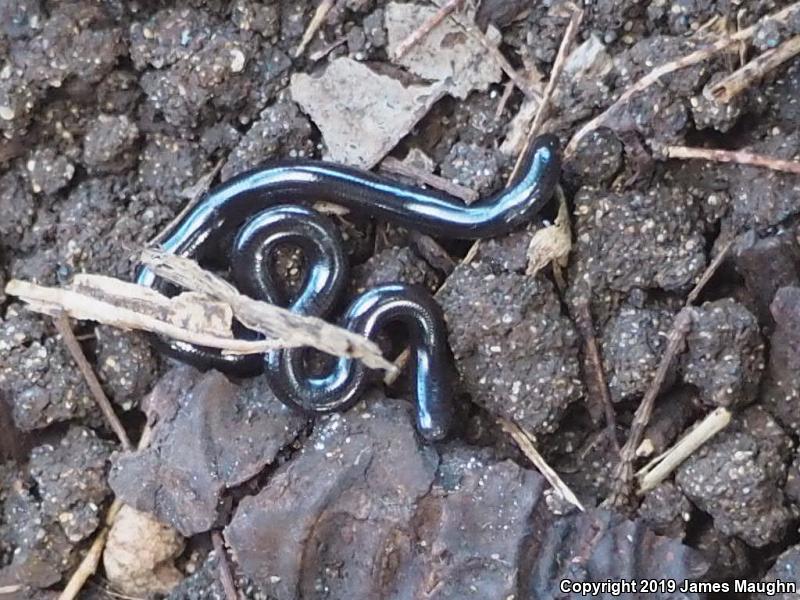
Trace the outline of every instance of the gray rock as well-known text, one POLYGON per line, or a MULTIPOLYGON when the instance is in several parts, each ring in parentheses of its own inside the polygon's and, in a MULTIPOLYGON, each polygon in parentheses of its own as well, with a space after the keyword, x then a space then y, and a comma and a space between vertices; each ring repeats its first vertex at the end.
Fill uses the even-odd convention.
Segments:
POLYGON ((152 513, 160 520, 171 525, 186 536, 209 530, 217 520, 217 507, 225 488, 237 486, 258 474, 297 434, 305 422, 305 418, 291 411, 273 397, 262 378, 251 379, 238 388, 214 370, 201 376, 192 368, 182 367, 168 373, 149 396, 144 409, 156 423, 152 432, 152 441, 146 450, 114 455, 110 483, 118 497, 139 510, 152 513))

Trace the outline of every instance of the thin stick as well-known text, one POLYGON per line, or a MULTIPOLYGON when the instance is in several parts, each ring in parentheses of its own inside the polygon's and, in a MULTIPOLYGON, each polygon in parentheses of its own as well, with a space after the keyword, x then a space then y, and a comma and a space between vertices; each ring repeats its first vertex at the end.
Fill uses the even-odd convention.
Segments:
POLYGON ((401 42, 397 45, 394 55, 394 60, 398 60, 404 56, 411 48, 417 44, 442 22, 446 17, 457 9, 462 4, 464 0, 448 0, 444 4, 440 6, 439 10, 431 16, 401 42))
POLYGON ((683 159, 699 159, 717 162, 734 163, 765 168, 777 171, 800 174, 800 161, 778 159, 768 156, 741 151, 680 146, 668 146, 664 149, 665 157, 683 159))
POLYGON ((414 167, 393 157, 387 157, 380 163, 380 168, 386 172, 410 178, 418 182, 443 191, 468 203, 473 202, 479 198, 479 194, 475 191, 469 188, 462 186, 447 179, 414 167))
POLYGON ((535 447, 534 441, 530 435, 516 424, 503 418, 498 418, 498 422, 503 430, 511 436, 526 456, 537 468, 554 489, 566 500, 575 506, 581 511, 585 511, 584 507, 577 497, 560 477, 555 470, 550 467, 535 447))
POLYGON ((207 299, 190 303, 180 298, 169 299, 149 288, 103 276, 77 274, 73 280, 72 289, 50 288, 14 279, 6 287, 6 293, 17 296, 26 302, 30 310, 52 315, 64 312, 77 319, 92 320, 128 329, 141 329, 183 341, 221 349, 226 352, 241 354, 262 353, 278 347, 294 347, 308 345, 330 354, 358 358, 372 368, 394 369, 391 363, 382 357, 378 345, 360 335, 313 317, 303 316, 279 307, 242 296, 230 284, 203 270, 192 261, 153 250, 144 253, 160 265, 152 267, 157 274, 180 279, 177 283, 187 282, 197 290, 213 296, 211 290, 226 297, 221 302, 209 303, 207 299), (218 327, 210 334, 211 326, 204 326, 205 331, 196 331, 185 326, 189 306, 200 309, 209 305, 227 305, 246 326, 266 334, 270 339, 262 341, 248 341, 220 335, 218 327), (178 318, 179 325, 165 317, 178 318))
POLYGON ((579 331, 584 340, 585 347, 586 363, 588 374, 594 378, 594 392, 599 395, 605 416, 607 435, 618 455, 621 451, 616 435, 616 424, 614 407, 609 392, 595 333, 593 320, 588 302, 580 302, 577 307, 578 314, 575 320, 579 331))
POLYGON ((581 127, 572 137, 565 150, 565 156, 570 156, 575 152, 579 143, 587 134, 604 125, 637 93, 642 91, 657 82, 664 76, 675 71, 697 64, 726 49, 730 46, 749 39, 753 37, 763 22, 770 19, 779 20, 784 20, 800 9, 800 2, 796 2, 771 15, 767 15, 756 23, 729 36, 722 38, 711 44, 680 58, 666 63, 654 69, 631 86, 613 103, 604 111, 581 127))
POLYGON ((347 36, 342 36, 329 44, 318 50, 310 54, 309 58, 312 62, 316 62, 325 57, 336 48, 347 43, 347 36))
POLYGON ((54 318, 54 323, 75 362, 79 368, 90 390, 103 414, 125 450, 130 451, 132 446, 125 430, 118 418, 96 375, 93 370, 71 328, 68 317, 64 313, 54 318))
POLYGON ((716 257, 708 266, 687 298, 684 308, 675 316, 668 338, 667 346, 652 382, 636 411, 627 440, 621 451, 621 457, 614 474, 615 482, 613 490, 605 504, 620 508, 629 502, 633 473, 632 465, 650 419, 658 395, 673 361, 681 349, 686 336, 690 330, 694 315, 691 305, 697 298, 706 284, 716 272, 733 245, 734 239, 725 244, 716 257))
POLYGON ((641 495, 654 488, 667 478, 681 463, 699 448, 729 424, 731 420, 731 412, 723 407, 719 407, 710 413, 689 432, 684 436, 670 449, 652 461, 637 473, 639 485, 638 493, 641 495))
MULTIPOLYGON (((79 320, 92 320, 121 328, 142 330, 167 336, 178 340, 219 349, 235 354, 249 354, 265 352, 283 346, 271 340, 253 341, 239 340, 191 330, 115 304, 111 302, 103 301, 73 290, 40 286, 26 281, 13 280, 6 286, 6 293, 16 296, 29 304, 28 309, 47 314, 62 311, 79 320)), ((121 287, 134 284, 118 281, 121 287)))
POLYGON ((707 90, 707 94, 719 102, 726 103, 749 87, 755 82, 763 78, 765 74, 800 53, 800 36, 796 36, 785 41, 777 47, 766 51, 742 67, 722 79, 707 90))
POLYGON ((22 590, 23 586, 20 584, 11 585, 0 587, 0 595, 13 594, 22 590))
POLYGON ((604 503, 616 508, 622 508, 630 501, 630 487, 633 477, 632 465, 635 458, 637 448, 640 444, 646 427, 651 417, 655 402, 672 364, 682 347, 686 336, 690 330, 693 318, 693 309, 685 307, 675 317, 672 329, 668 336, 667 346, 652 382, 635 413, 628 438, 621 451, 620 460, 614 472, 614 485, 611 493, 604 503))
MULTIPOLYGON (((57 600, 74 600, 80 592, 88 579, 97 571, 108 536, 110 527, 106 524, 95 538, 91 546, 78 567, 73 574, 64 589, 59 596, 57 600)), ((109 509, 108 516, 112 523, 122 506, 122 501, 115 499, 109 509)))
POLYGON ((300 57, 303 53, 315 34, 319 30, 328 14, 335 5, 335 0, 322 0, 316 10, 304 33, 300 43, 294 54, 295 57, 300 57))
MULTIPOLYGON (((121 499, 115 498, 109 508, 106 514, 103 527, 96 536, 91 546, 59 596, 57 600, 74 600, 80 592, 88 579, 96 573, 106 544, 110 529, 123 505, 121 499)), ((149 425, 145 426, 136 448, 140 451, 149 445, 151 438, 151 429, 149 425)))
POLYGON ((226 596, 227 600, 238 600, 238 595, 234 579, 232 574, 221 534, 217 530, 211 533, 214 550, 218 557, 219 561, 219 578, 226 596))
POLYGON ((513 82, 509 81, 506 84, 495 111, 495 118, 499 119, 504 111, 510 98, 515 86, 514 87, 513 82))
POLYGON ((489 53, 492 58, 509 78, 526 97, 537 102, 541 102, 542 96, 529 86, 525 79, 517 72, 505 57, 499 48, 488 40, 485 34, 479 30, 475 24, 462 18, 455 13, 450 13, 449 18, 459 26, 465 33, 478 41, 489 53))
POLYGON ((226 161, 221 158, 210 171, 204 175, 190 187, 184 190, 185 195, 188 195, 189 200, 183 208, 170 222, 170 223, 148 242, 149 245, 157 245, 163 240, 178 222, 196 206, 210 186, 212 182, 219 172, 226 161))
POLYGON ((707 283, 716 272, 721 264, 727 256, 735 240, 735 238, 728 241, 718 253, 706 269, 703 274, 687 297, 686 304, 689 305, 694 304, 707 283))
MULTIPOLYGON (((541 101, 527 136, 525 147, 529 147, 549 115, 552 102, 552 98, 563 71, 569 54, 577 35, 584 15, 584 11, 573 6, 573 12, 566 29, 551 71, 550 76, 541 101)), ((516 175, 521 167, 525 153, 519 154, 512 173, 512 180, 516 175)))

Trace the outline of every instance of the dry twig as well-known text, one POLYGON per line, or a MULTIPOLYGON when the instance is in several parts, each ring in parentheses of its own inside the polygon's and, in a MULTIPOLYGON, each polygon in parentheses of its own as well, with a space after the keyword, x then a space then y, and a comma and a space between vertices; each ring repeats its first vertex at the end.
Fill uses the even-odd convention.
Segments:
MULTIPOLYGON (((534 119, 528 132, 525 147, 529 147, 540 130, 543 124, 549 115, 553 95, 558 84, 568 57, 577 35, 584 15, 584 11, 573 6, 572 15, 566 29, 551 71, 549 79, 534 119)), ((512 180, 520 169, 525 152, 518 154, 518 158, 512 173, 512 180)))
POLYGON ((335 0, 321 0, 311 20, 304 33, 300 43, 294 54, 295 58, 301 56, 317 31, 319 30, 328 14, 335 5, 335 0))
POLYGON ((219 563, 219 577, 227 600, 238 600, 238 595, 235 583, 230 567, 222 536, 217 530, 211 533, 214 550, 218 557, 219 563))
POLYGON ((53 316, 63 312, 78 320, 90 320, 124 329, 134 329, 152 332, 186 342, 220 349, 235 354, 249 354, 269 351, 281 345, 272 340, 254 342, 239 340, 224 335, 208 323, 206 331, 174 324, 182 315, 184 322, 191 306, 207 311, 213 303, 197 298, 192 302, 174 302, 146 288, 105 276, 79 274, 73 280, 72 289, 46 287, 19 280, 11 280, 6 287, 7 294, 16 296, 27 303, 30 310, 53 316))
POLYGON ((98 535, 95 538, 91 546, 76 570, 71 577, 66 586, 59 596, 57 600, 74 600, 80 592, 88 579, 96 572, 99 565, 108 536, 111 524, 116 517, 123 504, 120 499, 115 499, 112 503, 106 517, 106 522, 98 535))
POLYGON ((613 103, 608 108, 585 124, 573 135, 565 150, 565 157, 574 154, 580 141, 589 133, 602 126, 615 117, 634 95, 644 90, 658 81, 664 76, 675 71, 697 64, 738 43, 749 39, 753 37, 763 21, 771 19, 782 21, 787 19, 794 13, 800 11, 800 2, 796 2, 771 15, 766 16, 758 22, 731 35, 720 39, 713 43, 678 59, 666 63, 654 69, 631 86, 613 103))
POLYGON ((702 148, 682 146, 667 146, 664 150, 665 156, 669 158, 686 159, 699 159, 718 162, 734 163, 751 166, 760 167, 782 172, 800 174, 800 161, 778 159, 768 156, 741 151, 702 148))
POLYGON ((537 468, 554 489, 566 500, 583 512, 585 509, 577 497, 568 486, 564 483, 555 470, 550 467, 538 451, 531 436, 516 424, 500 417, 498 421, 503 430, 511 436, 526 456, 537 468))
POLYGON ((64 313, 54 318, 54 323, 57 329, 83 376, 94 398, 113 431, 118 438, 124 450, 130 451, 132 446, 125 430, 118 418, 98 379, 81 348, 70 325, 68 317, 64 313))
POLYGON ((585 351, 585 370, 593 381, 589 391, 599 398, 605 417, 607 435, 617 453, 620 454, 620 448, 616 433, 616 424, 614 408, 609 392, 595 333, 589 302, 583 301, 577 307, 578 314, 573 318, 584 341, 585 351))
MULTIPOLYGON (((99 565, 111 527, 124 504, 120 499, 115 498, 107 511, 102 529, 96 536, 91 546, 59 596, 57 600, 74 600, 80 592, 88 579, 94 575, 99 565)), ((149 445, 151 438, 151 428, 146 424, 136 449, 142 450, 149 445)))
POLYGON ((777 47, 766 51, 739 69, 728 75, 710 87, 706 92, 709 97, 721 103, 727 103, 734 97, 742 92, 755 82, 763 78, 765 74, 800 53, 800 35, 785 41, 777 47))
POLYGON ((191 303, 181 297, 169 299, 151 289, 107 277, 82 274, 76 276, 70 289, 51 288, 13 279, 6 287, 6 294, 17 296, 28 303, 30 310, 56 316, 63 312, 77 319, 95 321, 126 329, 139 329, 187 342, 221 349, 226 352, 237 354, 263 353, 279 347, 310 346, 334 355, 358 358, 371 368, 393 369, 392 363, 383 358, 377 345, 363 337, 319 319, 294 314, 288 310, 242 296, 230 285, 213 275, 204 271, 191 261, 148 250, 146 255, 152 258, 165 256, 157 268, 166 270, 164 274, 190 285, 204 286, 226 299, 222 302, 211 302, 194 297, 191 303), (235 340, 229 330, 223 335, 218 324, 202 322, 203 330, 187 326, 185 322, 195 312, 207 313, 222 306, 228 311, 235 305, 234 311, 241 311, 240 320, 253 329, 263 332, 272 338, 264 341, 235 340))
POLYGON ((691 305, 696 301, 705 286, 716 272, 729 253, 735 241, 735 238, 726 243, 720 250, 715 258, 711 262, 687 297, 686 301, 686 305, 691 305))
POLYGON ((696 300, 703 288, 719 267, 733 244, 732 240, 726 244, 707 268, 687 298, 685 306, 675 317, 667 339, 667 345, 654 377, 635 414, 627 440, 621 451, 620 461, 614 472, 614 485, 610 496, 606 499, 605 504, 619 508, 625 506, 630 500, 631 485, 633 478, 633 462, 652 414, 656 399, 661 390, 671 365, 681 350, 686 336, 690 330, 694 316, 694 310, 690 304, 696 300))
POLYGON ((675 316, 672 328, 668 336, 667 347, 661 360, 653 380, 636 411, 630 430, 628 438, 620 453, 620 460, 614 472, 614 485, 611 493, 605 504, 618 508, 627 505, 630 499, 630 487, 633 477, 633 462, 635 458, 636 450, 640 443, 646 427, 651 417, 655 402, 672 364, 682 347, 686 336, 690 330, 693 317, 693 309, 686 307, 675 316))
POLYGON ((460 185, 449 180, 413 166, 405 162, 399 160, 393 157, 386 157, 380 164, 381 169, 389 173, 398 175, 410 178, 417 182, 445 192, 468 203, 473 202, 479 198, 479 194, 475 191, 460 185))
POLYGON ((398 60, 404 56, 410 49, 418 43, 442 22, 446 17, 457 9, 462 4, 464 0, 448 0, 440 6, 438 11, 423 23, 405 39, 396 46, 393 60, 398 60))
POLYGON ((15 594, 23 589, 23 586, 20 584, 16 584, 10 585, 0 587, 0 595, 15 594))
POLYGON ((638 494, 643 494, 654 488, 670 475, 683 461, 715 435, 729 424, 732 416, 730 411, 723 407, 719 407, 710 413, 690 431, 686 434, 670 449, 658 457, 654 459, 637 473, 639 485, 638 494))

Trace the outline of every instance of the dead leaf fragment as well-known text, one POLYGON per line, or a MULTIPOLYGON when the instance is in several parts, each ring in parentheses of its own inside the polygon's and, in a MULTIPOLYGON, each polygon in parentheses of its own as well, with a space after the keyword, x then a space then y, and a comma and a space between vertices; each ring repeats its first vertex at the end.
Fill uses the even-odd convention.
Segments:
MULTIPOLYGON (((493 83, 501 81, 502 69, 485 48, 475 37, 468 35, 450 19, 445 19, 400 57, 397 62, 422 78, 443 83, 451 95, 464 99, 474 90, 485 90, 493 83)), ((387 30, 389 55, 395 56, 398 48, 404 41, 439 11, 438 7, 404 3, 391 2, 385 8, 385 23, 387 30)), ((491 40, 492 45, 496 45, 496 40, 491 40)))
POLYGON ((404 86, 399 80, 375 72, 365 65, 348 57, 341 57, 332 61, 320 76, 298 73, 292 76, 290 87, 292 97, 313 120, 321 131, 327 148, 326 159, 368 169, 378 163, 411 129, 446 92, 443 84, 404 86))
POLYGON ((527 274, 532 277, 551 262, 556 266, 562 268, 566 267, 568 257, 572 247, 572 235, 568 209, 563 194, 558 193, 560 203, 558 215, 554 224, 536 231, 529 244, 527 255, 528 259, 527 274))

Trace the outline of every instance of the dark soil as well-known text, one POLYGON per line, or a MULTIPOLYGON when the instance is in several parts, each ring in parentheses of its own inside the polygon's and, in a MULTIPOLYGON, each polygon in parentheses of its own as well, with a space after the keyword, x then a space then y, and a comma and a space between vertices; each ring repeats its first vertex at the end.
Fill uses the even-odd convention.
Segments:
MULTIPOLYGON (((153 441, 140 452, 122 452, 50 319, 28 312, 2 289, 11 278, 61 286, 83 271, 131 279, 136 255, 195 195, 198 183, 219 165, 214 184, 272 158, 322 157, 327 147, 318 126, 290 96, 291 76, 320 73, 334 58, 347 56, 411 83, 421 83, 389 62, 384 0, 338 0, 302 57, 294 54, 318 2, 185 0, 173 2, 0 0, 0 600, 50 598, 62 587, 97 534, 113 498, 158 517, 188 539, 176 565, 187 577, 168 597, 175 600, 225 597, 209 532, 223 532, 235 583, 246 598, 555 598, 558 579, 697 578, 707 581, 800 579, 800 176, 742 165, 662 159, 665 144, 741 149, 785 159, 800 159, 800 58, 791 59, 725 106, 707 98, 703 90, 739 66, 738 49, 672 74, 633 97, 611 122, 586 137, 564 167, 562 184, 570 205, 573 245, 566 270, 526 275, 528 245, 535 228, 481 243, 471 263, 462 262, 468 245, 338 215, 352 265, 352 293, 394 280, 420 283, 435 292, 446 316, 459 378, 459 420, 454 438, 438 446, 423 445, 415 434, 402 380, 386 391, 375 390, 352 411, 311 422, 280 405, 260 378, 239 382, 173 365, 152 350, 145 337, 86 322, 75 325, 85 351, 132 440, 150 423, 153 441), (588 304, 616 419, 616 442, 624 444, 634 412, 657 370, 674 317, 710 262, 729 240, 734 245, 700 297, 686 342, 666 379, 645 435, 649 457, 661 453, 708 411, 721 406, 733 411, 732 424, 687 459, 669 479, 638 500, 626 517, 596 508, 609 493, 617 452, 606 428, 576 314, 588 304), (499 416, 515 422, 535 437, 539 450, 589 510, 578 515, 559 498, 495 421, 499 416)), ((547 126, 564 141, 654 67, 687 54, 726 28, 746 27, 789 1, 601 2, 589 4, 576 42, 600 48, 590 71, 567 71, 547 126)), ((499 111, 503 82, 460 99, 441 98, 390 154, 398 159, 421 151, 433 173, 485 195, 502 188, 515 158, 500 150, 525 97, 515 89, 499 111)), ((550 73, 568 18, 558 3, 482 0, 476 20, 501 32, 500 50, 522 74, 550 73)), ((800 15, 783 23, 763 22, 748 57, 800 33, 800 15)), ((80 597, 114 598, 101 566, 80 597)), ((287 253, 280 265, 297 282, 303 261, 287 253)))

